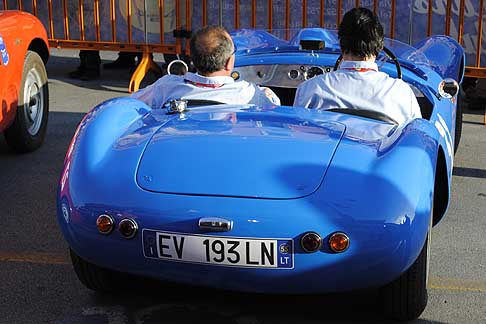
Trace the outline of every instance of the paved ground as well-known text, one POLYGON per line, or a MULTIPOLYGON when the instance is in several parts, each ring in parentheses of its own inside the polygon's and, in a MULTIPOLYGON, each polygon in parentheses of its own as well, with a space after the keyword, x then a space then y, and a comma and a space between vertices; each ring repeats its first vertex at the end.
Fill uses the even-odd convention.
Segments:
MULTIPOLYGON (((329 323, 384 323, 374 302, 374 292, 368 292, 322 296, 297 296, 275 297, 231 293, 191 287, 162 286, 152 281, 132 280, 127 284, 132 288, 128 293, 111 296, 104 296, 93 293, 82 286, 74 274, 67 255, 67 245, 63 240, 55 219, 55 194, 65 152, 77 124, 90 107, 107 98, 126 95, 129 77, 127 71, 115 72, 105 71, 98 82, 73 81, 66 78, 66 73, 77 65, 76 52, 54 52, 48 65, 51 106, 48 132, 45 144, 39 151, 25 155, 14 155, 7 148, 2 138, 0 142, 0 221, 2 225, 0 235, 0 324, 20 323, 92 324, 105 323, 236 323, 241 324, 272 323, 322 323, 326 318, 329 323)), ((430 293, 428 308, 416 323, 486 323, 486 241, 483 236, 486 231, 486 126, 481 125, 481 112, 468 112, 465 116, 463 139, 455 160, 451 205, 445 219, 433 230, 430 293)), ((104 58, 114 58, 113 54, 105 54, 104 58)))

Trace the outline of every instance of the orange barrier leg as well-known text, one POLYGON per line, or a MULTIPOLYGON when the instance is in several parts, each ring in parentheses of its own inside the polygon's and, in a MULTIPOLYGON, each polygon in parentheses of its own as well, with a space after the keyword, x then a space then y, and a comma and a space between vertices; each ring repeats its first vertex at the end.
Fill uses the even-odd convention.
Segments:
POLYGON ((159 65, 154 62, 152 54, 148 52, 144 52, 141 60, 131 78, 128 91, 132 93, 138 90, 141 82, 147 73, 147 72, 151 70, 158 75, 162 75, 162 70, 159 65))

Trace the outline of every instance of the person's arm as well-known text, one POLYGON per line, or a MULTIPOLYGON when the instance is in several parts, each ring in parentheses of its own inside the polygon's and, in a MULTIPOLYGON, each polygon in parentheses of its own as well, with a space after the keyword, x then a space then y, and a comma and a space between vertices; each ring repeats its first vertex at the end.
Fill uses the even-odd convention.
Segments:
POLYGON ((298 86, 294 100, 293 106, 308 108, 319 108, 323 106, 323 100, 320 96, 316 95, 317 90, 313 84, 308 81, 313 81, 315 80, 310 80, 303 83, 298 86))
POLYGON ((246 103, 253 104, 261 106, 271 106, 280 105, 280 99, 276 95, 271 89, 265 87, 261 87, 253 83, 242 80, 235 82, 233 86, 237 88, 240 95, 240 101, 246 103))
POLYGON ((419 105, 415 96, 413 96, 411 102, 411 113, 412 119, 418 118, 422 118, 421 110, 419 105))
POLYGON ((308 101, 303 90, 303 84, 302 84, 300 85, 299 85, 296 91, 296 92, 293 105, 294 106, 306 107, 306 102, 308 101))
POLYGON ((154 97, 155 89, 155 83, 150 85, 131 94, 131 97, 138 100, 142 101, 153 108, 152 105, 154 97))
POLYGON ((413 92, 413 91, 407 83, 407 87, 409 88, 410 98, 410 110, 411 108, 410 115, 410 119, 422 118, 421 110, 415 95, 413 92))
POLYGON ((144 88, 139 90, 131 95, 131 97, 142 101, 152 108, 156 109, 161 107, 165 102, 168 91, 166 89, 167 85, 171 80, 168 78, 171 76, 165 76, 148 86, 144 88))
POLYGON ((259 86, 260 90, 262 90, 265 95, 273 104, 277 105, 281 105, 281 102, 279 98, 274 92, 274 91, 267 87, 263 87, 259 86))

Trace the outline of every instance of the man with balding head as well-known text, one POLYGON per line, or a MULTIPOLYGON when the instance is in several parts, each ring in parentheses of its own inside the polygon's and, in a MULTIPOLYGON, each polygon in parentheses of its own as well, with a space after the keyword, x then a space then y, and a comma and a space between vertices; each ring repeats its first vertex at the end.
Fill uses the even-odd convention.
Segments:
POLYGON ((261 106, 280 104, 278 97, 268 88, 261 88, 254 84, 244 81, 235 81, 230 75, 234 67, 236 49, 229 34, 224 28, 215 26, 208 26, 196 32, 190 41, 191 59, 198 73, 188 72, 184 75, 166 75, 151 85, 133 94, 132 97, 137 98, 153 108, 160 108, 167 102, 174 99, 198 99, 211 100, 231 104, 255 104, 261 106))

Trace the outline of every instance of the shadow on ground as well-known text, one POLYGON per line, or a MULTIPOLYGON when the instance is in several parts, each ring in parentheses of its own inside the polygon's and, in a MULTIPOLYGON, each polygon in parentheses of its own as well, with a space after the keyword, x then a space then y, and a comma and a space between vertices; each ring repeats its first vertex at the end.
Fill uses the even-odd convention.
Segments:
MULTIPOLYGON (((98 79, 88 81, 84 81, 79 79, 74 79, 69 77, 69 72, 76 70, 80 62, 79 58, 62 56, 51 55, 47 64, 46 67, 49 79, 59 80, 76 86, 94 90, 98 90, 114 92, 122 94, 127 94, 131 77, 135 69, 128 69, 108 70, 101 67, 100 76, 98 79)), ((142 88, 152 83, 157 80, 157 76, 152 72, 149 71, 141 83, 140 88, 142 88)), ((103 60, 102 64, 111 61, 103 60)), ((160 66, 161 66, 161 62, 157 62, 160 66)))
MULTIPOLYGON (((383 318, 377 299, 378 295, 376 291, 364 291, 324 295, 267 295, 229 292, 198 287, 169 284, 165 284, 147 279, 126 277, 123 291, 115 294, 104 294, 92 293, 93 302, 101 307, 84 309, 85 320, 99 320, 109 317, 125 318, 139 324, 166 323, 178 324, 183 323, 216 324, 303 323, 394 323, 383 318)), ((439 323, 425 320, 417 320, 410 323, 439 323)))

